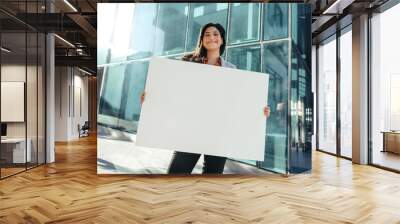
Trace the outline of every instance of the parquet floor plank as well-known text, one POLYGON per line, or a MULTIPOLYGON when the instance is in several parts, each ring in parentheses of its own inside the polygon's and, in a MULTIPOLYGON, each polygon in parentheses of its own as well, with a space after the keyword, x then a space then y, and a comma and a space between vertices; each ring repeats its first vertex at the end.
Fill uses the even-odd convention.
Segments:
POLYGON ((96 137, 88 137, 77 141, 56 144, 56 163, 42 166, 0 181, 0 223, 161 223, 308 223, 400 223, 400 175, 368 166, 355 165, 348 161, 318 152, 313 152, 313 171, 308 174, 291 175, 287 177, 279 174, 257 175, 239 175, 218 177, 214 176, 188 176, 184 177, 117 175, 96 175, 96 137))

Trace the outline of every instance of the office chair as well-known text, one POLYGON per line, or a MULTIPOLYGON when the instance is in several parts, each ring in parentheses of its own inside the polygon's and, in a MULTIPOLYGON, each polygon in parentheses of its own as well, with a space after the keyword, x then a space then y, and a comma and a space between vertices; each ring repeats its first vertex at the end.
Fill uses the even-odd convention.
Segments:
POLYGON ((80 128, 80 126, 78 123, 79 137, 79 138, 82 137, 87 137, 89 134, 90 124, 89 126, 89 121, 85 121, 84 126, 83 124, 80 128))

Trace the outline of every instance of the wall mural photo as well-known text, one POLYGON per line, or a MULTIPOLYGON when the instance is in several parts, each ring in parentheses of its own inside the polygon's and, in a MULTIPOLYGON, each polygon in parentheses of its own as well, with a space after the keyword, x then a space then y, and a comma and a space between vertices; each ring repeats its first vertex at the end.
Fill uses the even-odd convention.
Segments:
POLYGON ((175 174, 179 175, 202 174, 263 174, 271 172, 286 173, 304 172, 311 169, 311 147, 312 115, 306 113, 312 106, 311 79, 311 10, 308 4, 265 3, 98 3, 98 43, 97 60, 99 85, 97 174, 175 174))

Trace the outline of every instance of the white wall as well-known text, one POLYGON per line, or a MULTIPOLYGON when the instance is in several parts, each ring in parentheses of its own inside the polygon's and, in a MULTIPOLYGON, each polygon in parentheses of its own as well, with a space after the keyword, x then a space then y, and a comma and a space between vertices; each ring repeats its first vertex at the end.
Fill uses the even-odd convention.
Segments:
MULTIPOLYGON (((1 81, 11 81, 26 82, 25 77, 26 79, 26 70, 29 76, 31 74, 36 74, 36 67, 30 66, 25 67, 25 65, 11 64, 6 64, 1 66, 1 81)), ((8 137, 25 137, 25 130, 26 122, 7 122, 7 133, 8 137)), ((36 102, 36 88, 27 88, 27 105, 35 108, 37 107, 36 102), (34 105, 28 105, 34 102, 34 105)), ((31 129, 36 131, 36 121, 37 117, 36 113, 32 113, 32 110, 28 110, 27 117, 29 123, 28 128, 28 138, 30 133, 32 133, 31 129), (35 121, 35 124, 31 124, 32 121, 35 121)), ((36 81, 29 80, 29 85, 36 85, 36 81)), ((6 110, 9 108, 1 108, 1 110, 6 110)))
POLYGON ((68 67, 56 67, 55 70, 55 141, 68 141, 68 120, 69 114, 68 110, 69 106, 68 100, 69 101, 68 91, 70 80, 69 82, 68 67))
MULTIPOLYGON (((15 64, 13 65, 2 65, 1 68, 1 81, 18 81, 25 82, 26 69, 25 65, 21 65, 15 64)), ((7 123, 7 137, 25 137, 25 122, 10 122, 12 123, 7 123)), ((1 110, 7 110, 7 108, 1 108, 1 110)))
POLYGON ((67 141, 79 138, 78 125, 83 125, 88 119, 88 78, 82 75, 84 74, 75 68, 69 67, 56 67, 56 76, 55 107, 55 141, 67 141))
POLYGON ((76 71, 75 69, 74 82, 74 106, 72 116, 73 114, 72 125, 72 135, 75 139, 79 135, 77 125, 78 127, 78 124, 82 126, 86 120, 87 122, 88 120, 88 77, 86 76, 84 77, 80 75, 76 75, 76 71))

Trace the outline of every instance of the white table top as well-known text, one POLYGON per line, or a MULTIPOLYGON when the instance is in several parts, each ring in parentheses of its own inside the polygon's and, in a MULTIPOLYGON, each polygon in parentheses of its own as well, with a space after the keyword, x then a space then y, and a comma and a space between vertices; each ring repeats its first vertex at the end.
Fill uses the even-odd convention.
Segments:
MULTIPOLYGON (((8 137, 4 139, 2 137, 1 142, 2 143, 16 143, 25 142, 25 138, 8 138, 8 137)), ((28 141, 30 141, 29 137, 27 140, 28 141)))

